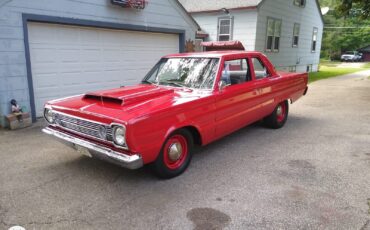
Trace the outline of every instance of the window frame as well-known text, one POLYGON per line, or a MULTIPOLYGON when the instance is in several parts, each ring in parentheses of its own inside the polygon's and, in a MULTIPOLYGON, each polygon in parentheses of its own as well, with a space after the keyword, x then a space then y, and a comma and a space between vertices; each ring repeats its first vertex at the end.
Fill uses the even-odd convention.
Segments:
POLYGON ((303 8, 306 6, 306 0, 293 0, 293 5, 303 8))
POLYGON ((294 48, 298 48, 299 44, 300 32, 300 27, 301 27, 299 23, 294 23, 293 28, 293 32, 292 43, 292 47, 294 48), (297 25, 298 27, 298 33, 296 36, 295 31, 297 25), (297 42, 297 44, 295 44, 295 37, 298 37, 297 42))
POLYGON ((267 17, 266 28, 266 32, 265 51, 268 52, 278 53, 280 50, 281 37, 282 27, 282 19, 279 19, 271 17, 267 17), (269 21, 272 20, 273 22, 272 40, 271 43, 271 49, 268 48, 268 40, 270 36, 269 33, 269 21), (280 34, 276 35, 276 22, 279 22, 280 24, 279 33, 280 34), (276 49, 276 38, 279 38, 278 49, 276 49))
POLYGON ((217 29, 217 41, 221 41, 220 38, 220 36, 229 36, 229 40, 226 41, 231 41, 233 38, 233 18, 232 16, 228 16, 226 17, 220 17, 218 18, 217 29), (220 31, 221 25, 221 21, 223 21, 224 20, 228 20, 230 21, 229 26, 229 30, 230 28, 229 34, 221 34, 220 31))
POLYGON ((317 27, 313 27, 312 39, 311 46, 311 52, 314 53, 317 51, 317 47, 318 29, 317 27))

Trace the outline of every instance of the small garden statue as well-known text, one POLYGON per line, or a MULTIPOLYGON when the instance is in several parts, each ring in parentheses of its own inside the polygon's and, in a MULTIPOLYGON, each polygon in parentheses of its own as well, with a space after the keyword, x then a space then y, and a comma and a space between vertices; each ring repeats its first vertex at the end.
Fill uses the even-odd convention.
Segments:
POLYGON ((23 114, 22 108, 20 107, 15 99, 13 99, 10 101, 11 105, 11 109, 13 114, 17 116, 18 121, 22 122, 23 120, 22 116, 23 114))

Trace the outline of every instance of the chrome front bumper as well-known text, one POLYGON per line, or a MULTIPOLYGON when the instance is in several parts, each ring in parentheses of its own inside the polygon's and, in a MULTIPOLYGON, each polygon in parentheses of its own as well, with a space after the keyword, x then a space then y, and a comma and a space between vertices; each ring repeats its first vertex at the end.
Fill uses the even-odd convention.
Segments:
POLYGON ((129 169, 137 169, 143 166, 143 161, 140 155, 136 154, 131 156, 118 152, 112 150, 112 149, 96 144, 92 143, 65 133, 47 127, 41 130, 47 134, 51 135, 63 141, 64 143, 73 148, 76 149, 76 146, 80 146, 88 149, 92 156, 102 159, 129 169))

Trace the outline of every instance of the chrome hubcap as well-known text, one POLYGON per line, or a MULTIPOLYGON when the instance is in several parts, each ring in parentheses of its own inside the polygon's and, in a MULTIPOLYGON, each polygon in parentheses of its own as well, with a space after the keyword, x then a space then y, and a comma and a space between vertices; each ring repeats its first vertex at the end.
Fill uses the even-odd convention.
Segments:
POLYGON ((282 114, 282 107, 279 105, 277 109, 277 112, 276 112, 278 116, 281 116, 282 114))
POLYGON ((169 148, 168 154, 171 161, 176 161, 181 157, 182 153, 182 147, 180 143, 177 142, 172 144, 171 145, 169 148))

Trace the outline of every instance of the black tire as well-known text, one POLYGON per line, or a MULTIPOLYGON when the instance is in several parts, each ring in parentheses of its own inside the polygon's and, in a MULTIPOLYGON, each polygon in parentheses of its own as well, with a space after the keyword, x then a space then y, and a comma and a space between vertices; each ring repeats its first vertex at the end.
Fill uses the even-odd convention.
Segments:
POLYGON ((155 174, 160 178, 169 179, 180 175, 186 170, 190 163, 192 158, 192 154, 194 146, 194 142, 192 134, 188 130, 184 129, 179 129, 171 134, 165 141, 162 146, 161 150, 156 160, 152 163, 152 168, 155 174), (186 150, 186 153, 184 152, 181 153, 178 160, 172 161, 170 153, 171 146, 176 145, 177 150, 177 144, 181 144, 181 151, 186 150), (186 141, 186 147, 184 146, 186 141))
POLYGON ((277 129, 282 128, 285 124, 287 120, 289 111, 289 106, 288 101, 282 101, 284 102, 279 103, 274 110, 269 116, 265 117, 263 121, 266 126, 273 129, 277 129), (279 110, 283 110, 284 115, 282 118, 281 113, 279 110))

